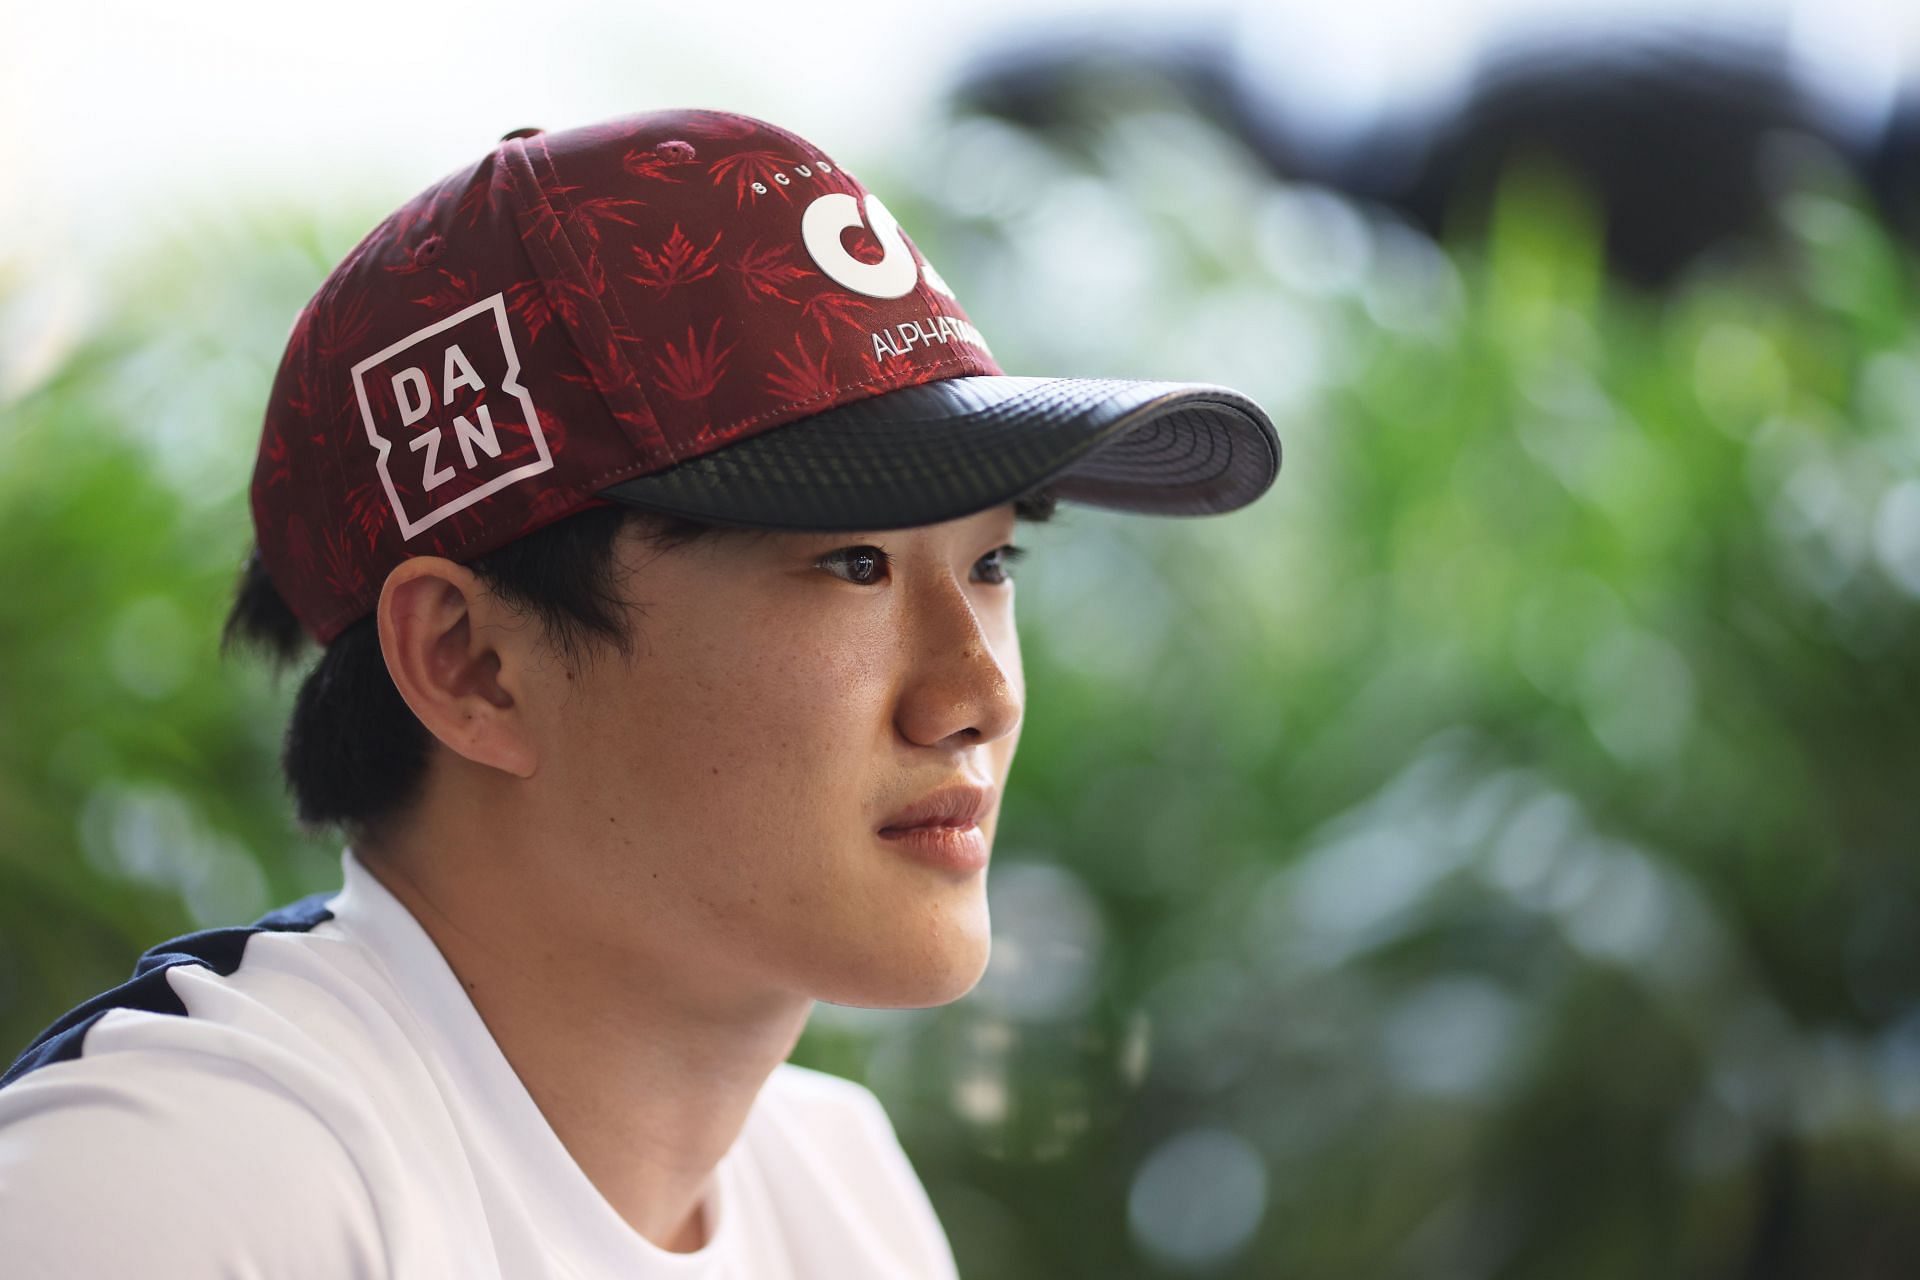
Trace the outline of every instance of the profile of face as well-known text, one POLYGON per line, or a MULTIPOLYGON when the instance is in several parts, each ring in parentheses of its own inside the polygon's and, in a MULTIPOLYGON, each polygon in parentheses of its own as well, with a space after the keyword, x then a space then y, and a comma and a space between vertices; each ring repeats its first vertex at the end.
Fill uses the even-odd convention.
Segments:
POLYGON ((1015 539, 1012 503, 941 524, 869 533, 724 532, 663 550, 629 530, 616 544, 617 578, 636 635, 630 659, 612 650, 575 664, 538 641, 538 625, 489 598, 476 602, 470 633, 444 641, 467 655, 483 653, 494 688, 460 710, 453 676, 444 707, 431 688, 401 689, 452 752, 439 753, 443 788, 517 834, 500 842, 534 864, 515 868, 516 913, 604 960, 612 971, 680 975, 715 998, 761 993, 877 1008, 929 1007, 963 997, 983 975, 991 950, 985 871, 961 872, 914 856, 878 833, 897 812, 945 785, 979 785, 992 793, 976 821, 990 849, 1018 740, 1025 699, 1011 572, 1001 550, 1015 539))

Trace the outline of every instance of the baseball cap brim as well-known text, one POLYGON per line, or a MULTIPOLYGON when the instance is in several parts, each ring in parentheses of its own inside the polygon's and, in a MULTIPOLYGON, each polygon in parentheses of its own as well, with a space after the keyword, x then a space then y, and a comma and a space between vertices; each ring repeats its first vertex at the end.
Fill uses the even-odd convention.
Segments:
POLYGON ((656 472, 629 478, 598 492, 606 499, 719 523, 792 530, 880 530, 944 522, 1008 502, 1044 485, 1061 500, 1149 515, 1200 515, 1230 512, 1255 500, 1275 482, 1281 462, 1280 440, 1267 414, 1248 396, 1211 383, 968 374, 931 381, 863 398, 767 430, 656 472))

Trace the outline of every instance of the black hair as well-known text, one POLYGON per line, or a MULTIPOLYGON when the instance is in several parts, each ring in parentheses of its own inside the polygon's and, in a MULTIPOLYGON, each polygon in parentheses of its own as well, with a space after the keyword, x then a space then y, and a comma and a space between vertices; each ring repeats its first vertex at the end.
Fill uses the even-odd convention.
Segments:
MULTIPOLYGON (((379 645, 376 617, 370 610, 327 643, 296 693, 280 759, 298 822, 310 836, 336 826, 357 849, 377 844, 382 829, 413 804, 426 773, 432 738, 395 688, 379 645)), ((635 636, 614 577, 616 538, 629 526, 654 547, 669 548, 716 536, 764 535, 758 531, 614 504, 589 508, 506 544, 467 564, 493 594, 539 619, 546 642, 574 662, 611 648, 630 656, 635 636)), ((267 574, 256 544, 247 553, 219 645, 223 657, 237 646, 266 654, 277 677, 300 658, 312 641, 267 574)), ((1014 500, 1017 518, 1035 522, 1050 520, 1058 503, 1044 486, 1014 500)))

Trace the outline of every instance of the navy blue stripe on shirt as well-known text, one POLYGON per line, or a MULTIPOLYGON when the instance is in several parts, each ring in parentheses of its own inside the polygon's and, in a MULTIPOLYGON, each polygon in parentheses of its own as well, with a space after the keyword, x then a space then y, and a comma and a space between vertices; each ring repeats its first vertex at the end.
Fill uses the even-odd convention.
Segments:
POLYGON ((250 925, 215 928, 182 935, 151 947, 138 958, 131 979, 93 997, 60 1016, 34 1039, 0 1078, 1 1089, 37 1067, 80 1057, 84 1036, 92 1023, 115 1008, 130 1008, 184 1016, 188 1012, 166 979, 164 970, 180 964, 201 964, 226 977, 239 968, 247 939, 261 931, 304 932, 334 916, 323 904, 340 890, 322 890, 270 911, 250 925))

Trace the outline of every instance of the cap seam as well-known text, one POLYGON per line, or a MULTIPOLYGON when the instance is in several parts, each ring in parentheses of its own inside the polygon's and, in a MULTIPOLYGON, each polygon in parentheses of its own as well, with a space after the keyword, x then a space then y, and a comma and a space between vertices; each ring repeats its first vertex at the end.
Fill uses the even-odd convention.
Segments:
MULTIPOLYGON (((319 376, 315 354, 315 336, 311 331, 312 324, 319 320, 316 315, 310 322, 308 338, 301 355, 306 367, 304 372, 317 388, 324 415, 319 424, 323 432, 331 432, 337 426, 338 408, 334 403, 330 377, 324 378, 319 376)), ((289 444, 290 458, 293 445, 289 444)), ((338 462, 337 450, 334 461, 338 462)))
MULTIPOLYGON (((381 230, 395 220, 396 214, 390 213, 362 238, 341 265, 331 272, 318 291, 328 296, 328 310, 333 311, 333 299, 358 262, 370 250, 381 230)), ((323 426, 330 429, 338 426, 339 405, 332 398, 332 379, 320 380, 321 396, 325 403, 326 412, 321 421, 323 426)), ((335 440, 334 445, 337 459, 340 441, 335 440)), ((313 344, 309 343, 309 354, 313 344)))
MULTIPOLYGON (((604 317, 610 312, 617 313, 617 328, 612 316, 607 316, 615 343, 613 351, 625 365, 632 391, 643 403, 654 426, 655 434, 668 456, 678 461, 681 456, 652 401, 642 386, 640 371, 634 368, 625 347, 619 341, 620 332, 636 334, 610 282, 606 292, 594 297, 604 317)), ((573 222, 577 215, 560 181, 543 132, 527 139, 538 143, 540 153, 553 180, 551 192, 543 182, 536 184, 551 207, 556 198, 566 207, 566 217, 559 223, 577 259, 584 252, 586 261, 597 267, 605 279, 607 268, 592 245, 580 242, 573 236, 573 222)))
MULTIPOLYGON (((521 199, 523 212, 537 220, 538 208, 524 202, 528 198, 517 189, 521 182, 530 182, 533 188, 532 199, 538 200, 553 219, 571 263, 562 262, 552 243, 544 244, 542 251, 549 255, 554 269, 550 280, 549 273, 535 257, 531 242, 541 236, 537 229, 530 236, 523 233, 522 238, 541 288, 546 289, 562 281, 570 268, 584 295, 582 306, 592 306, 605 333, 589 335, 593 341, 583 343, 571 331, 571 322, 565 322, 573 346, 589 357, 602 338, 609 344, 608 355, 625 362, 626 385, 618 394, 629 399, 624 411, 597 376, 591 379, 608 413, 623 436, 627 435, 628 427, 623 422, 633 416, 632 406, 635 401, 644 412, 650 429, 645 440, 635 444, 641 451, 655 446, 670 457, 678 457, 661 424, 652 402, 646 395, 638 374, 620 346, 613 319, 608 313, 603 295, 595 292, 580 257, 580 248, 567 224, 574 214, 570 204, 565 215, 555 206, 546 184, 535 170, 532 150, 526 145, 528 141, 539 142, 554 186, 559 186, 557 173, 545 148, 544 133, 524 139, 513 139, 501 145, 508 156, 508 169, 521 199), (513 163, 516 153, 518 161, 525 166, 524 174, 517 172, 513 163)), ((588 254, 600 266, 598 256, 588 254)), ((587 371, 591 377, 593 370, 589 364, 587 371)), ((621 323, 626 324, 623 313, 621 323)))
MULTIPOLYGON (((338 362, 329 359, 328 378, 314 377, 323 411, 318 425, 322 434, 333 436, 338 432, 340 411, 334 398, 333 379, 342 372, 338 362)), ((345 479, 339 440, 333 439, 331 460, 334 468, 345 479)), ((333 296, 337 293, 337 282, 345 280, 347 272, 343 270, 334 277, 335 288, 328 288, 330 310, 333 296)), ((307 349, 310 370, 315 369, 314 354, 315 342, 310 339, 307 349)), ((362 252, 357 249, 352 259, 357 261, 362 252)), ((373 232, 362 244, 363 248, 370 243, 373 232)), ((322 529, 316 531, 323 539, 326 535, 326 531, 322 529)))

